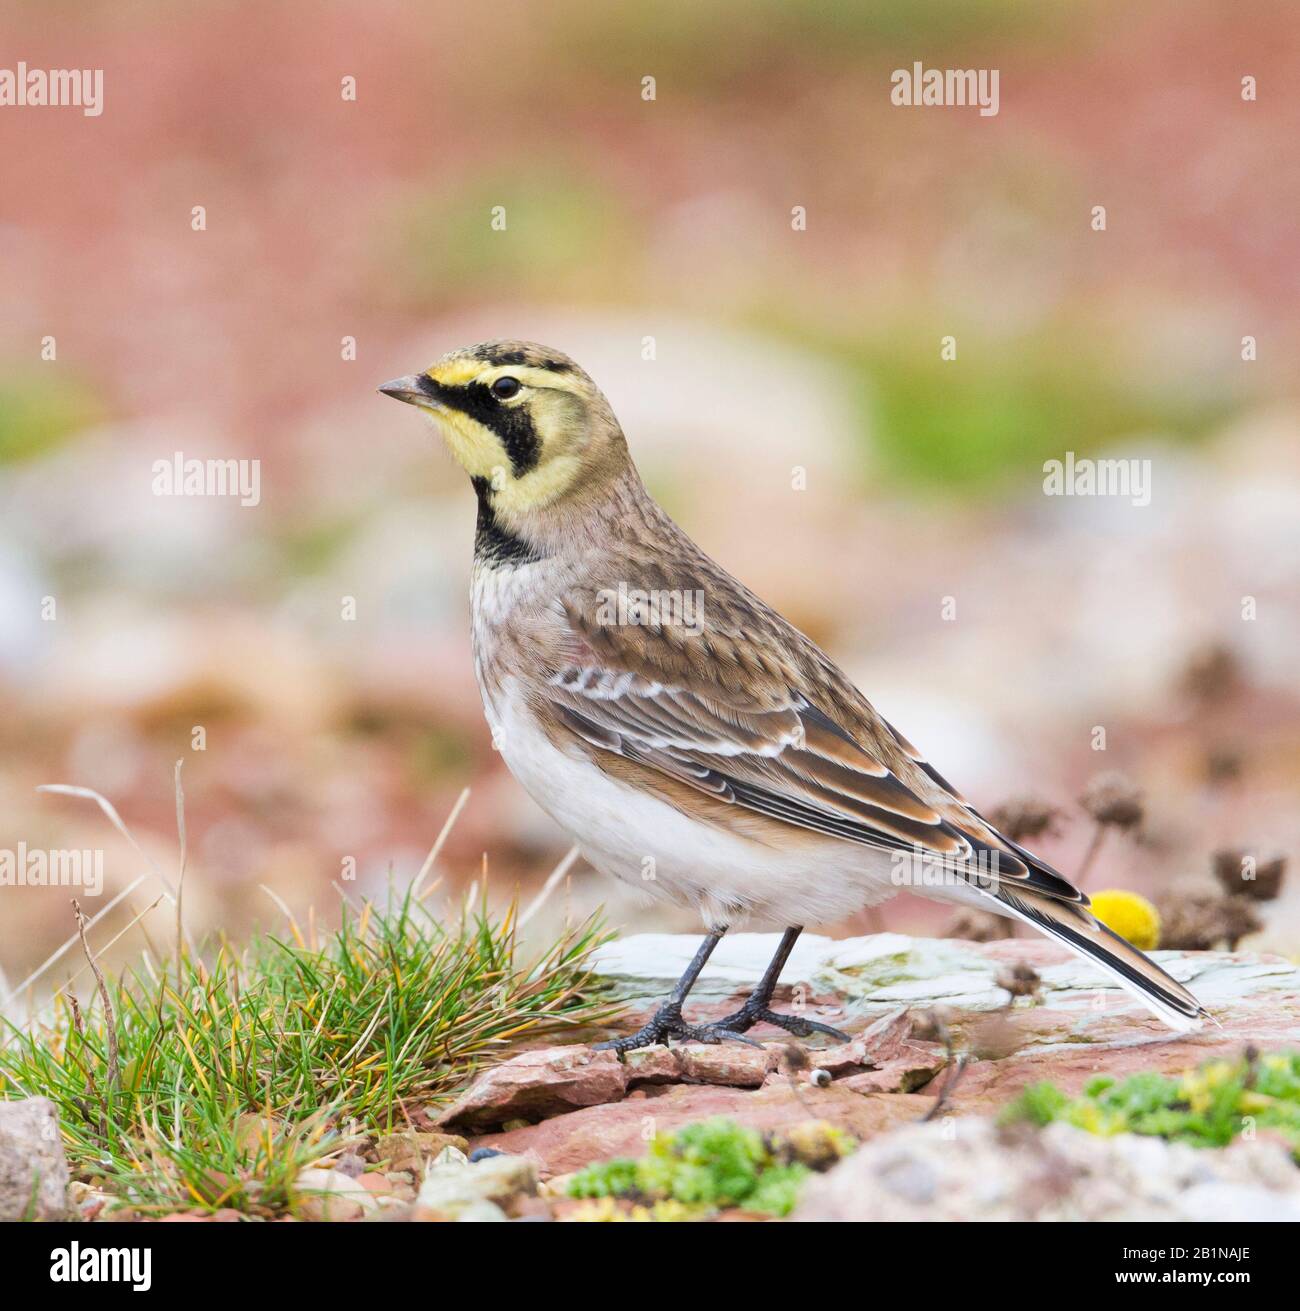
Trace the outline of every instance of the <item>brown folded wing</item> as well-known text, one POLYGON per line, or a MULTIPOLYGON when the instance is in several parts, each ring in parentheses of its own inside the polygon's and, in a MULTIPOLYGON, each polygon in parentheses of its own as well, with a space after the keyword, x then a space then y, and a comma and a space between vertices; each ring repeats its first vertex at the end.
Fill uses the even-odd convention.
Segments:
POLYGON ((597 623, 591 595, 574 594, 565 606, 570 629, 565 662, 540 689, 555 718, 596 752, 610 752, 652 768, 714 798, 806 830, 884 850, 918 852, 975 881, 993 865, 999 877, 1054 898, 1081 902, 1083 896, 1055 871, 999 835, 883 720, 817 648, 751 597, 741 623, 712 620, 700 630, 597 623))

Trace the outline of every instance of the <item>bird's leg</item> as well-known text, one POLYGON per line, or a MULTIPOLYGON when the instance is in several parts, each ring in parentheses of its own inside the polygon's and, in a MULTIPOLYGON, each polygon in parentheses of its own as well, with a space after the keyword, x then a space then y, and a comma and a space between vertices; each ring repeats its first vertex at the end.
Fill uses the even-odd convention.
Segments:
POLYGON ((800 1037, 808 1037, 815 1033, 823 1033, 847 1042, 850 1036, 828 1025, 795 1015, 776 1013, 769 1008, 778 980, 798 937, 803 930, 803 926, 792 926, 785 931, 777 950, 759 982, 739 1010, 715 1022, 710 1027, 743 1034, 754 1025, 763 1022, 782 1028, 800 1037))
POLYGON ((660 1043, 667 1045, 670 1038, 717 1043, 725 1041, 751 1041, 740 1037, 739 1032, 716 1025, 692 1026, 683 1019, 681 1007, 707 961, 726 930, 725 926, 710 931, 668 998, 661 1004, 651 1019, 637 1032, 628 1036, 595 1044, 596 1050, 614 1050, 620 1057, 628 1051, 660 1043))

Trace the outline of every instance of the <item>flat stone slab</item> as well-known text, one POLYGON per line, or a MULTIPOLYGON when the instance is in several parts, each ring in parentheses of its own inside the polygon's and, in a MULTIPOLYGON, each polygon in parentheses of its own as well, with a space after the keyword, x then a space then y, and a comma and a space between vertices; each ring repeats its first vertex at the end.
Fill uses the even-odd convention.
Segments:
MULTIPOLYGON (((1043 983, 1037 1000, 1017 1002, 1017 1010, 1041 1007, 1054 1013, 1052 1029, 1065 1041, 1092 1041, 1115 1015, 1129 1017, 1139 1026, 1130 1036, 1139 1041, 1143 1032, 1169 1032, 1138 1001, 1063 947, 1042 939, 1011 939, 982 943, 887 933, 838 941, 806 933, 800 938, 783 974, 778 1000, 800 990, 808 998, 810 1019, 838 1013, 842 1021, 830 1020, 852 1032, 855 1023, 894 1009, 944 1007, 963 1017, 1006 1008, 1012 996, 997 980, 1007 966, 1022 963, 1035 968, 1043 983)), ((1151 954, 1174 978, 1188 986, 1223 1025, 1251 1015, 1267 1026, 1267 1012, 1282 1009, 1295 1036, 1300 1037, 1300 969, 1282 957, 1236 952, 1157 951, 1151 954)), ((614 941, 596 952, 592 968, 616 996, 639 1010, 649 1010, 670 991, 698 947, 699 938, 691 935, 647 934, 614 941)), ((778 934, 736 934, 722 938, 687 1002, 707 1016, 745 994, 757 982, 779 943, 778 934)))
POLYGON ((818 1090, 783 1078, 756 1090, 685 1084, 645 1090, 616 1103, 591 1107, 515 1130, 479 1136, 472 1145, 532 1157, 543 1179, 572 1172, 592 1162, 617 1157, 638 1157, 645 1151, 648 1132, 671 1134, 686 1125, 715 1116, 727 1116, 759 1130, 787 1127, 815 1120, 829 1120, 861 1140, 922 1117, 932 1102, 915 1094, 886 1093, 864 1096, 837 1083, 818 1090))

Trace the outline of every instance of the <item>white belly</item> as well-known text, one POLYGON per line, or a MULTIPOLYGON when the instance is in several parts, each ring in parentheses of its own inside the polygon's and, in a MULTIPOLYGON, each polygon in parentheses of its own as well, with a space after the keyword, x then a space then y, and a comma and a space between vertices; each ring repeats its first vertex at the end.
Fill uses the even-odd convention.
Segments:
POLYGON ((780 926, 829 922, 885 899, 896 890, 890 882, 888 857, 857 845, 826 839, 810 844, 804 834, 787 852, 690 817, 670 804, 609 777, 576 752, 572 757, 550 743, 508 681, 485 710, 498 746, 512 772, 537 803, 574 839, 591 865, 640 889, 648 895, 695 907, 707 925, 733 925, 751 918, 780 926))

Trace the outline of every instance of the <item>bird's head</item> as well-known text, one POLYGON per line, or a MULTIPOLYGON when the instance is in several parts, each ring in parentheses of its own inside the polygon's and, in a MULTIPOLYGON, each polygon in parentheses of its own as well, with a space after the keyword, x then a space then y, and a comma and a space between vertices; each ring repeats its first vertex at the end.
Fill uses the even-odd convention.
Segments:
POLYGON ((489 495, 494 513, 514 517, 544 508, 583 491, 594 491, 628 466, 625 440, 607 401, 590 378, 571 358, 551 348, 520 341, 492 341, 453 351, 422 372, 386 383, 379 392, 420 408, 440 430, 451 451, 483 494, 489 495))

